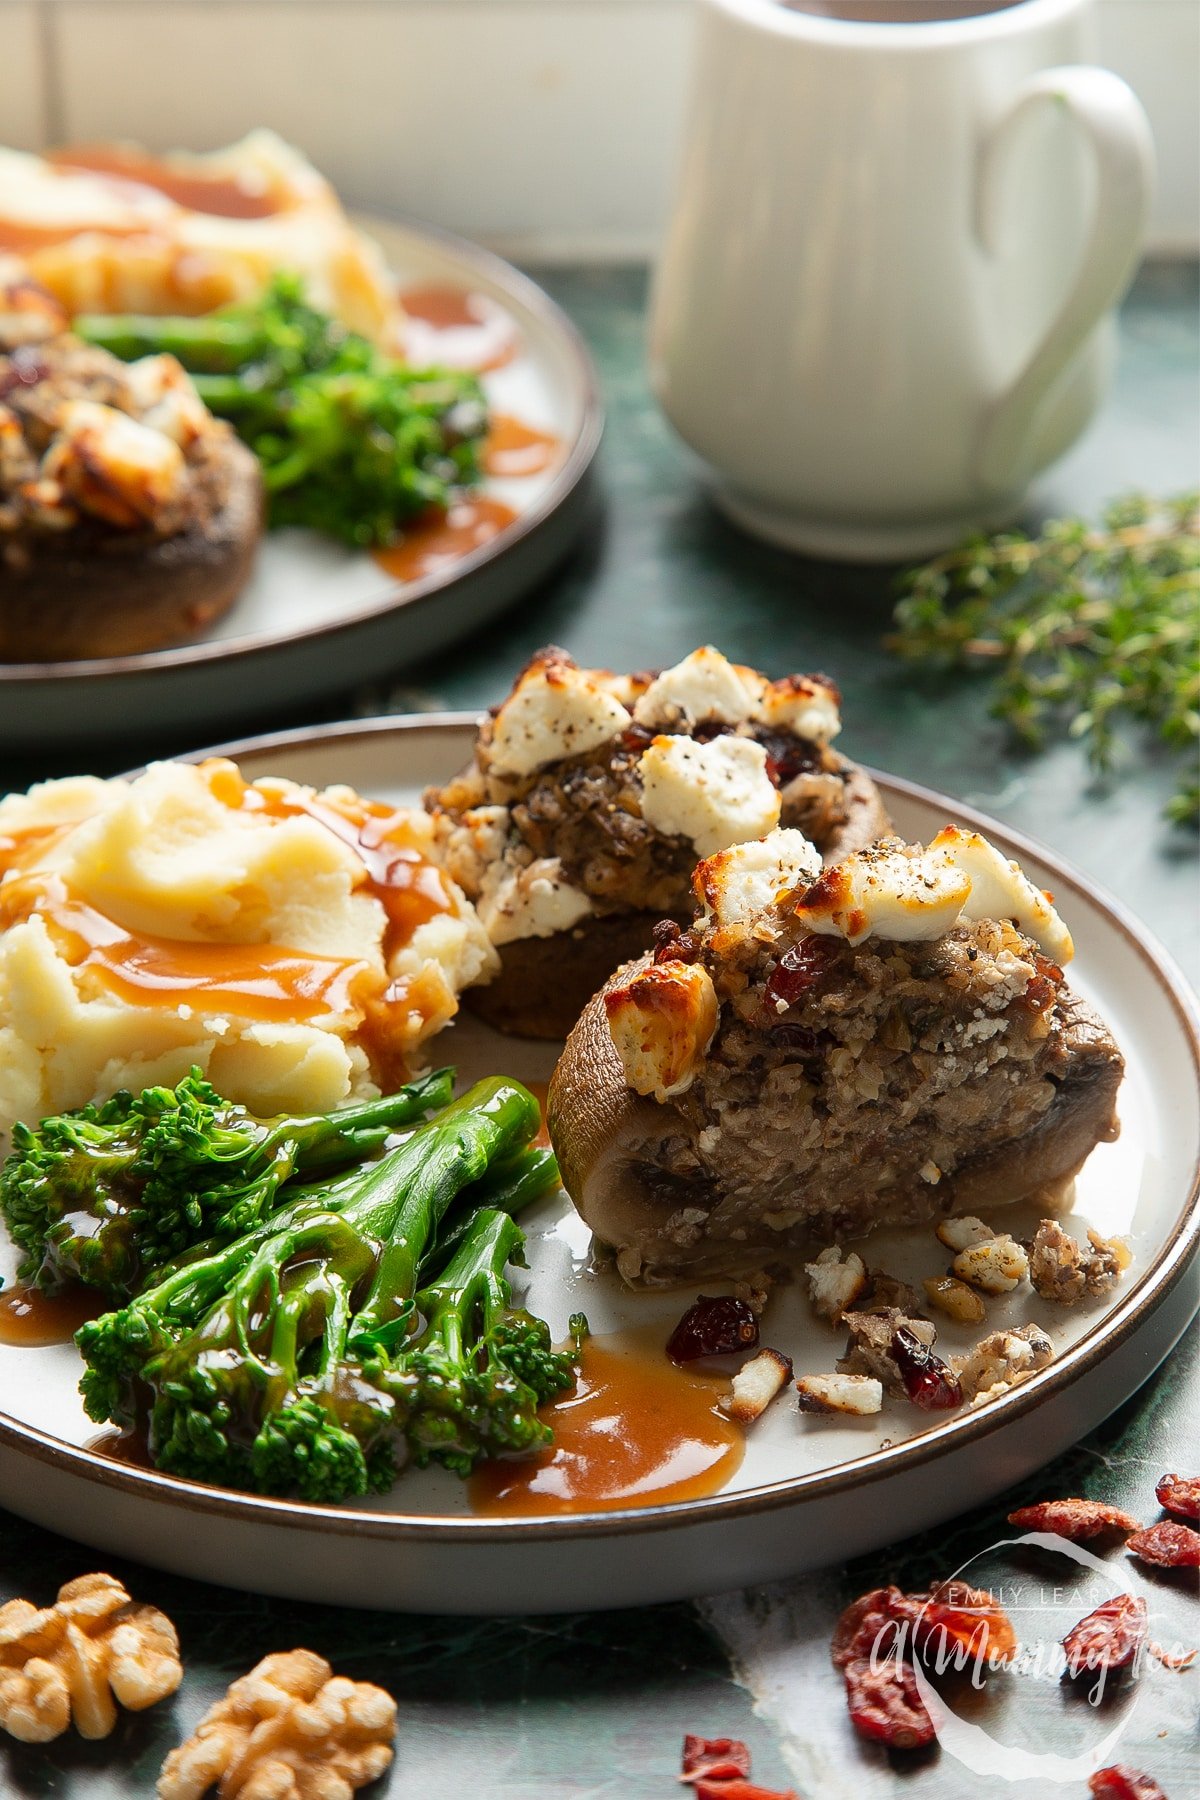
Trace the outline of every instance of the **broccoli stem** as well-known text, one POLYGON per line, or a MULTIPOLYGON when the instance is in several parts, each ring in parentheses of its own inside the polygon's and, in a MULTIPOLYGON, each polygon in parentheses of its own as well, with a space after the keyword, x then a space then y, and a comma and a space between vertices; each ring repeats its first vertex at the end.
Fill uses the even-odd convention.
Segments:
POLYGON ((553 1351, 545 1322, 511 1305, 511 1292, 504 1270, 522 1252, 523 1234, 510 1215, 486 1208, 476 1213, 443 1271, 416 1295, 416 1310, 426 1323, 418 1338, 398 1353, 382 1385, 398 1394, 409 1451, 418 1466, 434 1460, 465 1477, 482 1458, 531 1455, 552 1442, 552 1430, 538 1415, 539 1405, 571 1385, 576 1377, 572 1353, 553 1351))
POLYGON ((71 326, 75 334, 126 362, 150 355, 166 353, 174 356, 191 372, 233 373, 262 351, 262 336, 250 319, 213 314, 198 317, 172 316, 78 314, 71 326))
POLYGON ((370 1288, 358 1307, 349 1340, 357 1348, 380 1340, 380 1334, 408 1315, 421 1261, 452 1201, 463 1188, 481 1179, 491 1163, 504 1162, 525 1145, 541 1124, 537 1101, 520 1085, 499 1077, 480 1082, 394 1153, 395 1181, 412 1183, 387 1228, 374 1233, 385 1243, 370 1288))
POLYGON ((508 1162, 491 1168, 483 1180, 466 1189, 458 1196, 420 1270, 420 1280, 429 1280, 446 1265, 472 1228, 475 1214, 484 1207, 516 1217, 527 1207, 557 1187, 560 1179, 557 1162, 551 1148, 538 1146, 525 1149, 508 1162))
POLYGON ((184 363, 209 409, 229 420, 260 461, 272 525, 305 525, 359 546, 392 542, 402 522, 430 507, 447 506, 460 486, 480 479, 479 452, 487 425, 486 400, 478 378, 466 371, 411 369, 306 302, 302 278, 280 272, 262 297, 200 318, 80 317, 75 328, 90 341, 126 358, 169 351, 184 363))
POLYGON ((134 1293, 149 1270, 214 1235, 232 1237, 248 1230, 280 1204, 297 1172, 308 1178, 374 1156, 394 1134, 450 1100, 453 1071, 438 1070, 387 1096, 326 1113, 261 1119, 222 1098, 195 1069, 174 1088, 148 1088, 137 1097, 122 1091, 103 1105, 45 1119, 37 1129, 14 1128, 14 1149, 0 1172, 0 1209, 22 1254, 19 1277, 52 1292, 74 1278, 121 1298, 134 1293))
POLYGON ((393 1132, 422 1118, 430 1110, 444 1108, 452 1098, 454 1069, 446 1067, 418 1078, 395 1092, 325 1114, 286 1118, 275 1125, 266 1142, 286 1136, 297 1144, 297 1169, 305 1173, 362 1158, 381 1147, 393 1132))
POLYGON ((362 1373, 387 1363, 392 1345, 407 1341, 413 1321, 417 1271, 449 1206, 464 1187, 481 1182, 492 1163, 511 1169, 540 1124, 537 1101, 517 1083, 497 1078, 482 1082, 350 1180, 313 1190, 229 1244, 195 1250, 122 1309, 82 1326, 76 1338, 87 1366, 80 1388, 90 1417, 129 1425, 150 1395, 149 1447, 157 1466, 187 1476, 329 1499, 386 1478, 396 1398, 362 1373))
POLYGON ((480 1322, 479 1336, 486 1337, 508 1305, 510 1294, 503 1272, 508 1262, 523 1249, 524 1235, 509 1214, 484 1208, 473 1217, 463 1238, 438 1277, 418 1292, 415 1305, 427 1323, 421 1345, 427 1349, 431 1341, 439 1338, 454 1364, 464 1365, 464 1334, 473 1319, 480 1322))

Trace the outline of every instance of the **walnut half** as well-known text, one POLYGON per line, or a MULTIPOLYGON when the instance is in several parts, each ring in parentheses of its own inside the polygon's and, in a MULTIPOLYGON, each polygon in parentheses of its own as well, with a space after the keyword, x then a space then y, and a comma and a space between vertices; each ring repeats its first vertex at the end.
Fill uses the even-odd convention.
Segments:
POLYGON ((72 1722, 84 1739, 108 1737, 117 1722, 117 1703, 132 1711, 141 1711, 176 1691, 182 1678, 176 1633, 169 1619, 152 1607, 134 1604, 125 1588, 108 1574, 84 1575, 62 1586, 54 1606, 42 1610, 19 1598, 0 1606, 0 1727, 22 1742, 45 1743, 63 1734, 72 1722))
POLYGON ((157 1783, 158 1800, 197 1800, 216 1785, 220 1800, 350 1800, 355 1790, 378 1777, 391 1763, 397 1710, 393 1698, 378 1686, 334 1676, 329 1663, 314 1653, 300 1649, 266 1656, 207 1712, 190 1739, 168 1755, 157 1783))

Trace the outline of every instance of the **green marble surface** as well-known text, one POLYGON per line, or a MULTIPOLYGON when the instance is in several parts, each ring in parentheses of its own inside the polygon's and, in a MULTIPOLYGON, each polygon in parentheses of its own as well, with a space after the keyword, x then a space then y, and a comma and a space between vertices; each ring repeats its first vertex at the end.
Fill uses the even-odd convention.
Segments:
MULTIPOLYGON (((995 1543, 1009 1505, 1048 1494, 1089 1493, 1154 1518, 1153 1483, 1165 1467, 1194 1466, 1200 1368, 1194 1339, 1179 1347, 1129 1403, 1023 1491, 842 1571, 704 1603, 590 1617, 472 1622, 355 1613, 245 1596, 112 1561, 0 1513, 0 1600, 19 1593, 45 1603, 60 1582, 103 1561, 178 1622, 189 1675, 174 1703, 122 1724, 107 1744, 0 1749, 0 1794, 89 1800, 150 1793, 162 1757, 233 1677, 266 1651, 303 1643, 330 1656, 344 1673, 380 1681, 398 1697, 401 1722, 396 1769, 374 1792, 488 1799, 652 1800, 672 1794, 684 1730, 747 1737, 760 1781, 798 1786, 809 1800, 988 1800, 1000 1792, 1031 1800, 1051 1790, 970 1774, 940 1751, 901 1757, 863 1749, 847 1726, 825 1651, 838 1606, 880 1579, 919 1584, 995 1543)), ((937 688, 905 678, 880 649, 893 571, 802 561, 749 541, 719 519, 649 396, 642 361, 644 273, 636 269, 537 271, 585 332, 597 358, 609 413, 596 519, 570 563, 495 626, 440 660, 289 719, 247 719, 246 730, 378 712, 480 706, 496 698, 526 655, 545 641, 560 641, 582 660, 632 667, 670 662, 707 637, 738 658, 776 670, 827 668, 845 691, 846 747, 859 758, 971 801, 1047 842, 1129 903, 1194 975, 1200 966, 1194 839, 1172 832, 1158 817, 1172 780, 1164 760, 1137 750, 1120 781, 1097 788, 1071 745, 1034 759, 1014 752, 987 716, 985 691, 973 683, 937 688)), ((1122 312, 1120 357, 1113 392, 1091 431, 1030 496, 1030 516, 1086 510, 1135 485, 1166 493, 1198 481, 1197 269, 1174 263, 1144 270, 1122 312)), ((1198 1792, 1194 1754, 1196 1678, 1152 1668, 1141 1679, 1119 1756, 1156 1774, 1172 1800, 1198 1792)), ((1081 1697, 1057 1684, 1009 1680, 980 1705, 1007 1739, 1065 1745, 1079 1729, 1081 1697)), ((1149 1577, 1153 1633, 1162 1643, 1200 1639, 1193 1581, 1149 1577)), ((93 764, 103 773, 185 745, 132 739, 93 764)), ((62 760, 35 746, 3 775, 12 786, 64 769, 62 760)), ((1112 1718, 1129 1705, 1128 1692, 1104 1701, 1112 1718)), ((1073 1623, 1069 1597, 1056 1634, 1073 1623)))

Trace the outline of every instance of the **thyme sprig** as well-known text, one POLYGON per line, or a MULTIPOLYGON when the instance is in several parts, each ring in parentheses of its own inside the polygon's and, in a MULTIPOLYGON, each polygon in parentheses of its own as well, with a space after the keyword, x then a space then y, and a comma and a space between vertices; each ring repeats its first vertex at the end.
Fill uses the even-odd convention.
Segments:
POLYGON ((944 671, 963 668, 989 671, 997 682, 990 710, 1025 745, 1035 749, 1062 731, 1084 743, 1093 769, 1105 775, 1125 756, 1130 726, 1148 728, 1186 761, 1166 814, 1180 824, 1200 819, 1197 747, 1200 736, 1200 494, 1190 493, 1159 501, 1133 494, 1110 504, 1097 527, 1073 518, 1049 521, 1037 537, 1016 531, 975 539, 902 576, 895 631, 887 646, 904 659, 944 671))

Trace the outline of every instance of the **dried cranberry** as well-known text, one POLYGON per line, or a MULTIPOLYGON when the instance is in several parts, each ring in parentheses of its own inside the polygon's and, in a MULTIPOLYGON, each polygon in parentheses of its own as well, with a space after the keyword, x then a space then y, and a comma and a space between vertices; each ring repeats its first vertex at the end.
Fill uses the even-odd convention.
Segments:
POLYGON ((1163 1508, 1183 1518, 1194 1520, 1200 1519, 1200 1478, 1166 1474, 1159 1481, 1156 1487, 1156 1497, 1163 1508))
POLYGON ((1016 1652, 1016 1637, 1007 1615, 989 1592, 952 1581, 939 1584, 928 1593, 905 1594, 894 1586, 869 1591, 842 1611, 831 1644, 832 1661, 843 1671, 851 1720, 862 1734, 896 1748, 913 1748, 931 1741, 934 1726, 920 1698, 907 1646, 945 1666, 949 1661, 961 1667, 964 1653, 973 1663, 1002 1663, 1016 1652))
POLYGON ((893 1748, 912 1749, 931 1742, 935 1734, 934 1725, 920 1697, 912 1665, 902 1659, 891 1657, 884 1660, 863 1658, 849 1662, 843 1670, 849 1712, 852 1724, 861 1735, 893 1748))
POLYGON ((1162 1521, 1146 1529, 1135 1533, 1126 1540, 1126 1549, 1141 1560, 1154 1565, 1167 1568, 1200 1566, 1200 1534, 1187 1526, 1170 1521, 1162 1521))
POLYGON ((834 1666, 842 1670, 851 1662, 874 1657, 876 1661, 895 1653, 900 1642, 898 1620, 907 1614, 906 1597, 895 1585, 869 1591, 851 1603, 840 1616, 832 1638, 831 1653, 834 1666))
POLYGON ((674 947, 683 934, 680 926, 674 919, 663 919, 656 922, 652 929, 655 961, 674 960, 674 947))
POLYGON ((1143 1599, 1123 1593, 1102 1604, 1077 1623, 1062 1641, 1069 1673, 1073 1678, 1085 1672, 1108 1672, 1127 1668, 1134 1660, 1144 1643, 1147 1632, 1147 1606, 1143 1599))
POLYGON ((1097 1771, 1089 1777, 1088 1788, 1093 1800, 1167 1800, 1165 1793, 1152 1777, 1133 1770, 1125 1765, 1113 1765, 1097 1771))
POLYGON ((1035 973, 1030 979, 1020 997, 1020 1003, 1029 1011, 1040 1014, 1054 1000, 1064 979, 1064 970, 1039 953, 1035 953, 1033 958, 1035 973))
POLYGON ((809 772, 819 766, 820 754, 818 747, 812 742, 786 733, 760 731, 754 734, 766 752, 766 774, 776 787, 784 787, 801 774, 809 772))
POLYGON ((668 919, 659 921, 653 927, 654 963, 675 962, 694 963, 699 953, 700 947, 698 942, 690 933, 684 932, 676 921, 668 919))
POLYGON ((1111 1505, 1086 1499, 1070 1498, 1038 1503, 1017 1509, 1008 1515, 1008 1522, 1022 1529, 1037 1530, 1053 1533, 1072 1542, 1079 1542, 1111 1531, 1130 1532, 1138 1529, 1138 1521, 1129 1514, 1111 1505))
POLYGON ((995 1665, 1009 1661, 1017 1651, 1016 1633, 1002 1606, 988 1590, 976 1589, 963 1582, 950 1580, 939 1584, 926 1596, 905 1596, 908 1603, 920 1602, 913 1626, 914 1645, 921 1655, 932 1659, 939 1671, 952 1664, 956 1667, 989 1663, 995 1665))
POLYGON ((685 1782, 703 1778, 724 1780, 736 1776, 749 1776, 751 1763, 749 1750, 743 1742, 726 1738, 710 1740, 688 1733, 683 1742, 681 1779, 685 1782))
POLYGON ((835 939, 814 934, 802 939, 785 951, 772 968, 765 985, 765 995, 768 1008, 791 1007, 813 992, 820 984, 841 949, 835 939))
POLYGON ((20 387, 30 388, 39 385, 49 373, 48 366, 39 350, 32 346, 20 346, 8 357, 8 365, 0 374, 0 401, 4 400, 20 387))
POLYGON ((890 1353, 898 1368, 907 1396, 912 1403, 925 1410, 942 1410, 959 1406, 962 1400, 961 1386, 958 1378, 949 1367, 906 1326, 900 1326, 893 1335, 890 1346, 890 1353))
POLYGON ((666 1344, 667 1355, 674 1363, 683 1363, 701 1356, 731 1354, 757 1345, 759 1335, 758 1320, 748 1302, 734 1296, 700 1296, 679 1321, 666 1344))
POLYGON ((770 1790, 744 1778, 735 1776, 731 1778, 700 1779, 695 1786, 695 1800, 799 1800, 794 1790, 770 1790))

